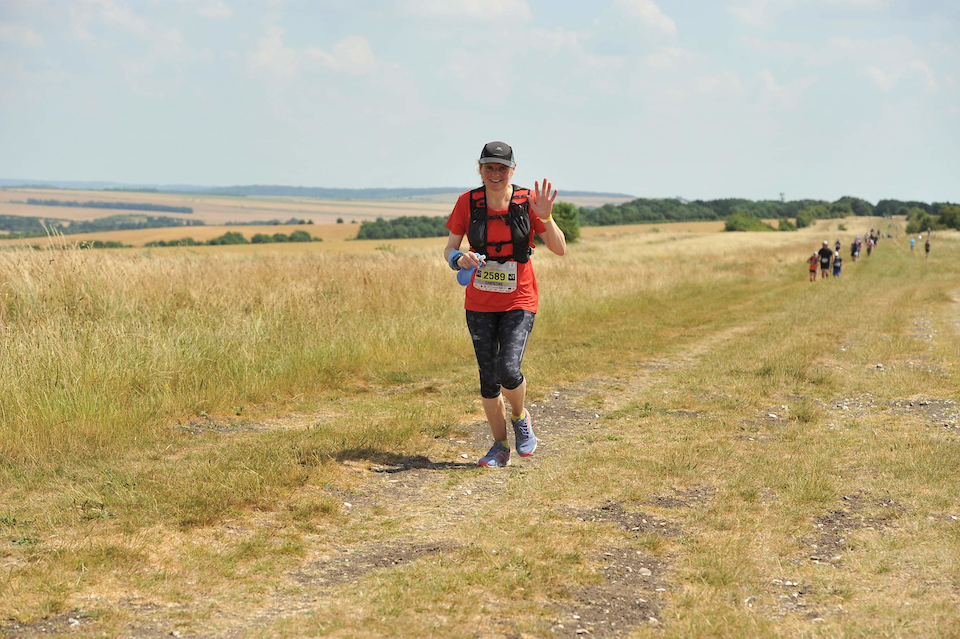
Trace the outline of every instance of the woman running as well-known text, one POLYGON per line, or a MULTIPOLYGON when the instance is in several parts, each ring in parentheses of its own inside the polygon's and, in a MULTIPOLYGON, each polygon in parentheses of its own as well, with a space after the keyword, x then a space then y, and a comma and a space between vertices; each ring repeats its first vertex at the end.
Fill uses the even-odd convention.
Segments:
POLYGON ((512 424, 518 453, 525 457, 533 454, 537 445, 529 413, 524 407, 526 383, 520 369, 527 341, 532 330, 538 306, 538 288, 531 261, 534 232, 539 233, 548 249, 561 257, 566 251, 565 237, 551 216, 557 192, 546 178, 531 191, 511 184, 516 165, 512 148, 504 142, 491 142, 484 146, 479 159, 479 173, 484 185, 460 196, 446 224, 450 232, 443 255, 452 269, 477 269, 465 289, 466 321, 474 346, 479 368, 482 403, 495 443, 477 465, 488 467, 502 467, 509 463, 511 453, 507 435, 505 395, 512 411, 512 424), (465 253, 459 249, 465 234, 468 238, 469 251, 465 253))

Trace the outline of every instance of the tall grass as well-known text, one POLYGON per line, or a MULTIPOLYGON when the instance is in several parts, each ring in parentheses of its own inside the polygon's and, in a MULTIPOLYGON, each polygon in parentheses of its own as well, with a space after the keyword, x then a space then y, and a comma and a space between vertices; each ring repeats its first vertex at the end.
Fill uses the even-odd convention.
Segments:
MULTIPOLYGON (((0 426, 0 457, 8 463, 56 467, 61 461, 134 449, 154 439, 172 419, 237 411, 242 408, 296 396, 322 398, 359 385, 409 381, 439 369, 473 371, 472 356, 463 326, 460 289, 440 260, 435 252, 419 249, 349 255, 314 253, 200 252, 0 251, 0 426)), ((560 322, 586 323, 643 294, 653 294, 681 281, 694 295, 697 287, 758 272, 756 264, 739 271, 716 272, 713 265, 678 257, 646 260, 629 239, 605 242, 602 250, 586 242, 582 257, 537 260, 550 325, 560 322)))
POLYGON ((59 251, 0 253, 0 280, 3 284, 0 306, 0 420, 0 456, 11 463, 52 464, 84 454, 135 447, 174 417, 228 412, 279 396, 330 394, 343 385, 361 384, 399 374, 411 376, 448 358, 461 329, 456 320, 456 306, 449 303, 448 274, 424 257, 399 257, 381 254, 342 258, 316 254, 278 256, 161 254, 116 255, 107 252, 59 251))

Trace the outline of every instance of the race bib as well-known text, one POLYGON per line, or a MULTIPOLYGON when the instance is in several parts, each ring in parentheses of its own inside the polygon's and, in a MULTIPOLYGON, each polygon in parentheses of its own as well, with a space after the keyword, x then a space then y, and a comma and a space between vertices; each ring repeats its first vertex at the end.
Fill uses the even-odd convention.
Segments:
POLYGON ((477 270, 473 283, 474 288, 483 291, 501 293, 513 293, 517 287, 517 262, 511 261, 501 263, 488 261, 477 270))

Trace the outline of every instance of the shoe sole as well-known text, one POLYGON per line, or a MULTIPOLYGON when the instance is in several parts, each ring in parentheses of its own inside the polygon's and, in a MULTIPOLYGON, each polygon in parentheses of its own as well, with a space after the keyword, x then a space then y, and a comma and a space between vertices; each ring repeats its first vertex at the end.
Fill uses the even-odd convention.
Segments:
POLYGON ((482 461, 478 461, 478 467, 493 468, 497 468, 504 467, 510 465, 510 458, 508 458, 505 464, 501 465, 497 465, 491 466, 486 463, 482 461))

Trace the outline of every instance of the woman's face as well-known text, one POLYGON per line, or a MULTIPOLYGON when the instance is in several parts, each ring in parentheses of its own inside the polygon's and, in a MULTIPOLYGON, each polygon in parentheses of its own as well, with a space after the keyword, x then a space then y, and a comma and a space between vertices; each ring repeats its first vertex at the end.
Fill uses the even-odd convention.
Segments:
POLYGON ((505 165, 497 163, 480 164, 480 172, 484 185, 488 190, 495 191, 504 189, 510 185, 514 173, 514 169, 505 165))

